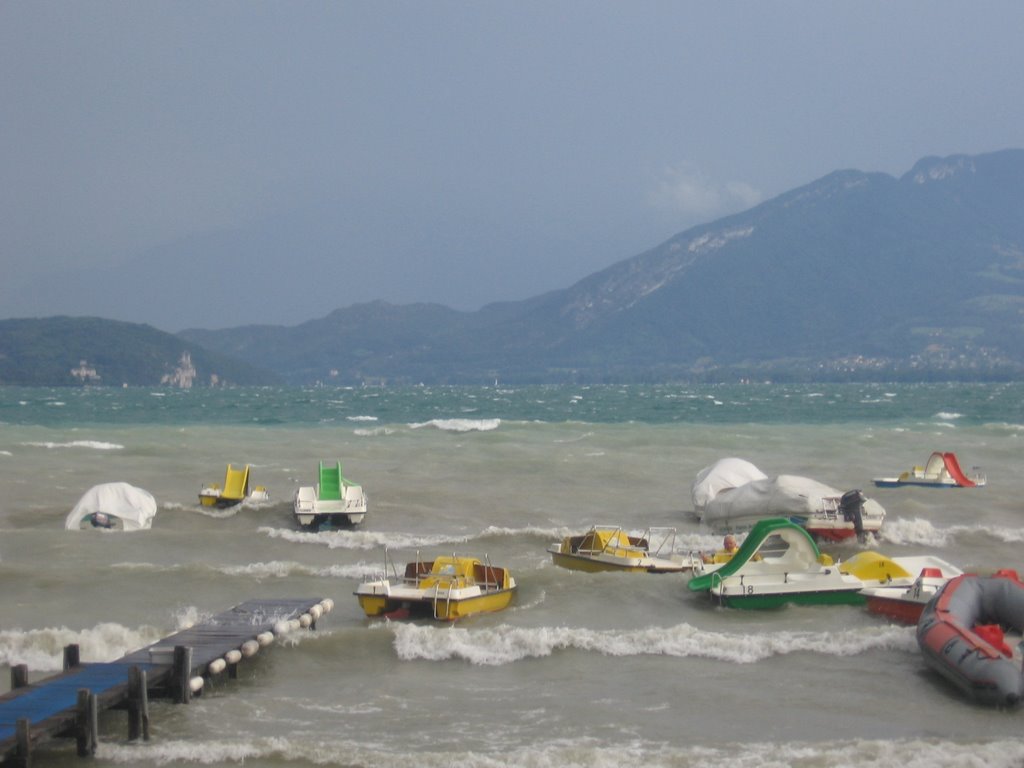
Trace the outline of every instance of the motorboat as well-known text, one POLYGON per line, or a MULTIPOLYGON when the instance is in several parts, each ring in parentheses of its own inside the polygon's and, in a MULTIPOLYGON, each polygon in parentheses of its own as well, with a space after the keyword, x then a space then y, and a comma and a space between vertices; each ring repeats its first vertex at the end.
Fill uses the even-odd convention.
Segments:
POLYGON ((694 509, 701 521, 713 530, 719 532, 747 530, 761 519, 785 517, 802 526, 816 539, 836 542, 877 532, 883 523, 885 510, 877 501, 867 498, 858 488, 844 492, 807 477, 786 474, 769 477, 749 461, 737 458, 724 458, 701 470, 690 488, 694 509))
POLYGON ((1020 704, 1024 695, 1024 675, 1022 671, 1021 634, 1024 630, 1024 587, 1015 571, 1003 570, 992 576, 960 575, 946 583, 924 609, 917 625, 916 636, 926 664, 968 697, 982 704, 1011 707, 1020 704))
POLYGON ((698 560, 692 555, 683 555, 675 551, 676 528, 649 528, 640 535, 631 536, 620 527, 607 525, 594 525, 585 534, 566 536, 559 542, 553 543, 548 549, 555 565, 569 569, 591 572, 614 571, 661 573, 692 571, 698 560))
POLYGON ((124 482, 112 482, 93 486, 79 500, 65 519, 65 529, 70 530, 90 529, 134 531, 150 529, 157 510, 157 505, 153 496, 147 491, 124 482))
POLYGON ((362 523, 367 512, 367 498, 361 486, 344 477, 340 460, 334 465, 326 465, 321 461, 319 465, 318 483, 314 486, 300 486, 297 490, 294 499, 294 517, 300 527, 316 531, 325 526, 353 526, 362 523))
POLYGON ((972 467, 969 473, 963 471, 954 452, 932 452, 924 466, 916 466, 895 476, 874 478, 873 482, 878 487, 924 486, 938 488, 983 487, 988 480, 979 467, 972 467))
POLYGON ((888 588, 894 595, 912 586, 918 574, 924 569, 937 569, 949 572, 960 572, 952 565, 932 556, 893 558, 871 551, 859 552, 845 562, 837 562, 819 550, 815 541, 805 528, 785 518, 760 520, 736 551, 727 558, 714 558, 698 567, 688 586, 691 591, 706 591, 720 604, 741 608, 770 608, 788 604, 865 604, 868 599, 867 588, 888 588))
POLYGON ((912 584, 897 587, 887 584, 866 587, 862 591, 866 598, 868 611, 908 625, 916 625, 925 606, 948 581, 963 573, 957 566, 932 564, 923 566, 912 584))
POLYGON ((482 561, 474 557, 442 556, 432 561, 416 560, 407 564, 401 577, 386 552, 384 576, 360 583, 354 593, 367 616, 394 618, 422 617, 445 621, 452 621, 478 613, 502 610, 510 604, 517 588, 516 582, 507 569, 491 565, 487 559, 482 561))
POLYGON ((247 499, 259 501, 269 500, 269 494, 265 486, 256 486, 250 490, 250 465, 246 465, 242 468, 237 468, 228 463, 223 485, 216 483, 206 483, 199 492, 200 505, 221 508, 228 508, 236 505, 247 499))

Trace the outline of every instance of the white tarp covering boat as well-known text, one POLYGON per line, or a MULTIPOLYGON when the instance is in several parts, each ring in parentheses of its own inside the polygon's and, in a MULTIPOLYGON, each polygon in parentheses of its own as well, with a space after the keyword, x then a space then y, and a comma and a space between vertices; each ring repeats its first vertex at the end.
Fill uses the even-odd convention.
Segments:
POLYGON ((776 517, 785 517, 798 521, 815 535, 838 540, 854 534, 878 531, 886 512, 877 501, 865 498, 858 491, 855 498, 848 494, 847 505, 856 505, 859 509, 852 515, 843 508, 844 493, 828 485, 806 477, 791 475, 767 476, 751 463, 741 459, 722 459, 701 471, 691 489, 695 511, 704 523, 717 530, 747 529, 761 519, 776 517))
POLYGON ((126 531, 142 530, 150 528, 157 511, 157 505, 153 496, 147 491, 124 482, 114 482, 93 486, 81 498, 66 518, 65 528, 69 530, 80 530, 85 522, 87 526, 103 528, 119 528, 126 531))
POLYGON ((753 464, 743 459, 729 457, 721 459, 700 472, 691 488, 691 492, 695 511, 702 518, 708 503, 723 491, 739 487, 751 481, 764 479, 768 477, 753 464))

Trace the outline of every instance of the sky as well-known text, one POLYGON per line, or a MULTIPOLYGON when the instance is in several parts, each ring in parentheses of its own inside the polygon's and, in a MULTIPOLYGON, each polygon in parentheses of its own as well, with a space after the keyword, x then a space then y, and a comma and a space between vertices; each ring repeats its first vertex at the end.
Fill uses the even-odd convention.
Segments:
POLYGON ((0 0, 0 318, 87 315, 147 323, 166 331, 259 324, 294 325, 369 301, 434 302, 465 311, 561 289, 690 228, 742 210, 842 168, 902 175, 920 158, 1024 147, 1024 3, 863 0, 608 2, 602 0, 416 1, 0 0))

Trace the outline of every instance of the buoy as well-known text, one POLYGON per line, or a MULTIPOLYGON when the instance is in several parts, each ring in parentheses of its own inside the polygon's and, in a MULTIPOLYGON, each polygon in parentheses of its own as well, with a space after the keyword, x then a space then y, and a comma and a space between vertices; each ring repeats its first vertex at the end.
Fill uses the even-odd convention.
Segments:
POLYGON ((298 619, 292 619, 288 621, 290 631, 294 631, 301 628, 301 624, 298 619))
POLYGON ((313 617, 308 613, 304 613, 298 618, 299 623, 302 628, 307 628, 311 626, 313 622, 313 617))
POLYGON ((226 669, 227 663, 224 658, 219 658, 210 662, 208 666, 208 670, 211 675, 219 674, 226 669))
POLYGON ((320 604, 314 604, 309 610, 309 615, 312 617, 314 621, 320 618, 323 613, 323 609, 320 604))
POLYGON ((195 694, 202 690, 204 684, 204 680, 201 676, 197 676, 190 679, 189 684, 190 689, 193 694, 195 694))
POLYGON ((247 640, 241 645, 240 650, 243 656, 247 658, 251 657, 257 653, 259 649, 259 643, 255 640, 247 640))
POLYGON ((333 609, 334 605, 334 601, 330 598, 326 598, 319 602, 325 613, 329 612, 333 609))
POLYGON ((274 642, 274 637, 273 633, 268 631, 269 632, 263 632, 257 635, 256 639, 260 647, 265 647, 270 645, 274 642))
POLYGON ((233 665, 239 663, 242 657, 242 655, 240 651, 236 649, 232 649, 225 654, 224 659, 227 663, 233 665))

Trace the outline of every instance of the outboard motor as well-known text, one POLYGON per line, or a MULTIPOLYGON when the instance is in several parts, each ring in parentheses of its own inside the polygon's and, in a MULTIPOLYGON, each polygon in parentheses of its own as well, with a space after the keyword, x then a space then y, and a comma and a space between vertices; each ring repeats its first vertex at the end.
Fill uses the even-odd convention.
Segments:
POLYGON ((859 541, 863 541, 864 537, 863 516, 863 509, 866 498, 859 489, 854 489, 843 494, 840 500, 840 509, 843 515, 844 520, 853 523, 855 532, 859 541))

